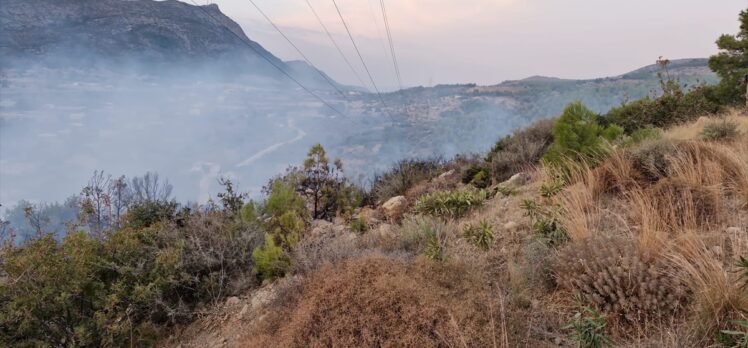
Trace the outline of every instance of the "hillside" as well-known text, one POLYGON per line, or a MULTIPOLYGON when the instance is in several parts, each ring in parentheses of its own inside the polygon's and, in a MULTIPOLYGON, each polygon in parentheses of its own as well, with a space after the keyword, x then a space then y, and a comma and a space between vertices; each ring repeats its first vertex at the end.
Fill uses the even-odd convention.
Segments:
POLYGON ((492 188, 497 194, 457 217, 442 212, 432 219, 418 207, 431 191, 470 191, 451 166, 431 179, 415 183, 406 192, 400 209, 389 203, 357 211, 369 226, 362 232, 342 222, 315 221, 295 251, 294 275, 271 282, 205 309, 197 322, 181 327, 159 344, 170 347, 232 347, 360 345, 498 346, 577 347, 573 330, 587 334, 596 329, 580 325, 608 324, 594 333, 608 333, 608 342, 621 347, 711 347, 716 328, 730 327, 724 318, 739 317, 748 300, 734 266, 747 245, 748 153, 748 114, 734 110, 718 117, 703 117, 665 132, 660 139, 650 140, 630 148, 619 149, 596 168, 580 167, 569 184, 554 187, 555 173, 548 167, 533 167, 492 188), (742 135, 727 142, 704 141, 699 134, 707 125, 726 121, 736 124, 742 135), (435 258, 430 245, 416 236, 436 228, 445 256, 435 258), (468 232, 486 223, 491 232, 487 244, 479 244, 468 232), (663 156, 664 162, 648 166, 648 156, 663 156))

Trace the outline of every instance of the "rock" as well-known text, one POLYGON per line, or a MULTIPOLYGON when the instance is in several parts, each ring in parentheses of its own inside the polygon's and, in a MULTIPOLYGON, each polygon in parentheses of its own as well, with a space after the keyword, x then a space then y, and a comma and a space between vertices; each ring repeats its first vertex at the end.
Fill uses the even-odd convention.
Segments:
POLYGON ((441 174, 437 177, 437 180, 446 181, 450 180, 451 179, 455 176, 456 173, 454 169, 453 169, 441 174))
POLYGON ((360 210, 358 216, 363 219, 368 223, 370 224, 374 224, 380 220, 381 220, 381 214, 376 210, 369 207, 365 207, 360 210))
POLYGON ((247 313, 249 309, 249 305, 247 304, 245 304, 242 308, 238 316, 239 319, 243 319, 244 317, 247 313))
POLYGON ((530 174, 525 172, 521 172, 514 175, 507 180, 500 184, 509 187, 518 187, 526 184, 530 179, 530 174))
POLYGON ((555 337, 554 339, 554 343, 559 346, 561 346, 563 344, 563 340, 559 337, 555 337))
POLYGON ((386 218, 391 221, 396 221, 400 219, 404 213, 407 206, 407 199, 403 196, 397 196, 390 199, 382 205, 382 209, 386 218))
POLYGON ((331 232, 333 228, 333 224, 332 223, 325 220, 314 220, 311 224, 311 235, 314 236, 319 236, 331 232))
POLYGON ((725 232, 729 234, 738 234, 742 232, 741 228, 737 227, 730 227, 726 228, 725 232))
POLYGON ((519 224, 513 221, 506 222, 503 227, 505 228, 503 229, 510 231, 514 231, 518 229, 519 225, 519 224))
POLYGON ((378 237, 393 237, 395 234, 393 226, 389 224, 385 223, 384 223, 382 224, 381 224, 375 229, 371 231, 372 234, 378 237))
POLYGON ((234 306, 239 304, 240 303, 240 299, 238 297, 234 296, 230 297, 226 300, 226 306, 234 306))

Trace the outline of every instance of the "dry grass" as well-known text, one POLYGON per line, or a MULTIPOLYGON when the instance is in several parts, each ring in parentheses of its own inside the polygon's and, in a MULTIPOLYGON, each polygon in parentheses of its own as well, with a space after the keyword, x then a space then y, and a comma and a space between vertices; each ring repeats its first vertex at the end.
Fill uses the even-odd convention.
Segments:
POLYGON ((504 304, 491 298, 482 279, 474 274, 468 266, 454 263, 440 264, 423 261, 412 263, 381 256, 369 256, 325 268, 306 281, 298 295, 283 308, 272 314, 265 320, 266 324, 246 343, 250 346, 265 347, 390 347, 412 346, 447 347, 508 347, 513 328, 504 304))
MULTIPOLYGON (((733 270, 738 258, 745 253, 748 238, 744 234, 725 236, 726 227, 748 228, 744 216, 748 216, 748 135, 726 142, 713 142, 690 140, 698 135, 701 120, 668 132, 668 139, 690 138, 688 140, 651 142, 627 151, 620 150, 594 170, 581 166, 571 172, 569 185, 552 201, 563 206, 564 216, 560 219, 572 241, 562 248, 560 261, 573 264, 574 260, 586 260, 579 268, 563 265, 556 269, 563 288, 588 294, 588 301, 610 313, 620 313, 621 309, 608 302, 630 292, 623 282, 600 283, 593 274, 598 274, 601 279, 626 279, 626 276, 612 277, 622 271, 633 272, 636 268, 613 262, 620 250, 606 251, 610 247, 603 244, 590 249, 590 240, 617 240, 616 247, 629 243, 636 248, 627 254, 635 255, 650 264, 666 269, 676 281, 664 285, 656 293, 679 293, 677 284, 684 284, 688 290, 684 301, 677 300, 677 304, 686 303, 686 315, 672 322, 688 322, 688 327, 698 331, 685 345, 710 345, 714 334, 729 326, 729 321, 748 309, 748 298, 733 270), (601 270, 612 262, 611 271, 595 271, 594 264, 601 270), (599 295, 609 290, 609 297, 599 295)), ((739 119, 742 125, 748 125, 747 117, 734 114, 728 117, 739 119)), ((632 328, 641 332, 622 334, 640 337, 643 326, 632 328)), ((663 336, 661 342, 684 342, 663 336)), ((630 290, 643 295, 648 292, 630 290)), ((619 261, 632 257, 623 255, 619 261)), ((627 312, 626 317, 631 321, 632 316, 627 312)))
POLYGON ((736 123, 738 126, 738 130, 744 135, 748 134, 748 118, 742 110, 734 109, 721 115, 710 117, 702 117, 694 122, 671 128, 664 134, 666 138, 674 140, 686 140, 697 139, 700 133, 708 123, 716 121, 724 121, 736 123))

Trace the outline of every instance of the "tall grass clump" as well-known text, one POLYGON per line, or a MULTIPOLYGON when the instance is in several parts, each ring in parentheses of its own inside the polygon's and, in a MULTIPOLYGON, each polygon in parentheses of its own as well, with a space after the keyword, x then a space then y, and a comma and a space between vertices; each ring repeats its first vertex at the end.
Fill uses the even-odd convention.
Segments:
POLYGON ((418 200, 415 205, 415 210, 417 213, 444 218, 459 218, 465 215, 473 209, 477 208, 482 206, 487 198, 486 190, 467 189, 466 190, 446 191, 437 192, 425 195, 418 200))

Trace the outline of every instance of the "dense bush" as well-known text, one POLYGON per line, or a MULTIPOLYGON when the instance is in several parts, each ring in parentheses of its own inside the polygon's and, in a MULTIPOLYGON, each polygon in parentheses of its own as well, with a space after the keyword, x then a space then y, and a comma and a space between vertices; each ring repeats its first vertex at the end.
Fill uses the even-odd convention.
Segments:
POLYGON ((425 195, 416 202, 415 209, 416 212, 437 217, 450 218, 458 218, 463 216, 471 210, 478 207, 482 206, 487 197, 486 190, 467 189, 466 190, 448 191, 437 192, 425 195))
POLYGON ((672 87, 657 98, 645 98, 611 109, 605 116, 605 121, 619 125, 628 133, 632 133, 639 129, 651 127, 664 128, 687 122, 704 115, 719 112, 721 109, 720 104, 714 101, 714 87, 708 86, 699 86, 686 93, 680 86, 671 84, 672 87))
POLYGON ((474 245, 484 250, 488 250, 492 244, 495 238, 495 235, 493 231, 493 227, 485 220, 481 220, 478 225, 470 225, 465 228, 463 232, 463 236, 474 245))
POLYGON ((579 101, 568 105, 554 126, 554 141, 543 158, 546 163, 556 166, 564 166, 569 161, 593 162, 604 156, 609 151, 606 142, 615 141, 623 135, 623 130, 614 124, 603 127, 598 124, 598 116, 579 101))
POLYGON ((408 216, 403 222, 399 231, 400 235, 400 248, 409 252, 416 254, 425 252, 430 241, 436 239, 437 241, 445 239, 448 233, 448 227, 443 221, 427 216, 417 216, 408 216))
POLYGON ((627 321, 632 322, 672 314, 682 309, 687 293, 686 287, 675 280, 663 261, 650 259, 641 255, 633 241, 623 239, 605 238, 593 238, 571 244, 561 251, 558 257, 556 268, 557 281, 563 287, 581 294, 584 300, 607 313, 614 314, 627 321))
POLYGON ((20 247, 6 247, 1 253, 0 273, 13 281, 0 281, 0 340, 7 346, 117 346, 149 344, 163 326, 192 319, 194 307, 201 303, 215 301, 253 284, 251 252, 261 236, 258 226, 227 219, 222 211, 193 214, 181 226, 167 222, 154 224, 145 228, 128 227, 108 232, 101 238, 93 238, 82 232, 70 234, 60 243, 49 236, 34 240, 20 247))
POLYGON ((371 189, 371 193, 374 203, 382 203, 393 197, 405 194, 408 189, 420 182, 431 179, 439 175, 444 165, 444 161, 439 158, 432 158, 430 159, 410 159, 402 160, 395 164, 391 170, 382 174, 378 174, 374 177, 371 189))
POLYGON ((704 126, 703 130, 699 134, 702 139, 712 141, 728 141, 737 138, 740 134, 737 123, 724 120, 720 121, 712 122, 704 126))
POLYGON ((477 165, 471 165, 463 174, 461 180, 463 184, 470 184, 478 188, 484 188, 488 187, 491 183, 491 177, 490 170, 481 166, 477 165))
POLYGON ((499 182, 503 181, 509 178, 513 175, 539 163, 540 160, 554 140, 553 131, 554 120, 542 120, 501 139, 495 144, 486 157, 486 161, 490 163, 491 173, 494 179, 499 182))

